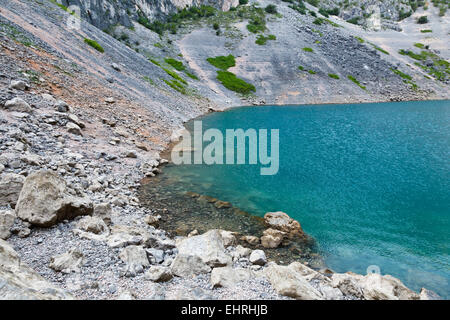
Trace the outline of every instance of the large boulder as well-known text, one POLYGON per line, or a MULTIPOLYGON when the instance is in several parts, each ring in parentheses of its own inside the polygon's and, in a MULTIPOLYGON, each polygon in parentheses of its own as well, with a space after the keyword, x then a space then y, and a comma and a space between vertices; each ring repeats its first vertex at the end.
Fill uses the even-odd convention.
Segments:
POLYGON ((0 239, 0 298, 3 300, 50 300, 73 299, 73 297, 68 293, 56 287, 49 283, 36 272, 21 262, 19 256, 7 242, 0 239))
POLYGON ((91 201, 86 198, 80 198, 72 196, 68 191, 65 181, 52 171, 42 170, 33 173, 25 179, 24 184, 17 203, 16 210, 17 216, 23 220, 30 222, 31 224, 43 227, 48 227, 53 225, 60 221, 84 215, 91 215, 93 211, 93 205, 91 201))
POLYGON ((308 282, 297 269, 297 267, 294 263, 288 266, 282 266, 275 263, 271 262, 267 268, 263 272, 273 287, 279 294, 301 300, 319 300, 323 299, 321 293, 308 282))
POLYGON ((7 101, 6 102, 4 105, 5 109, 9 110, 10 111, 20 112, 27 113, 31 113, 32 111, 32 109, 28 103, 22 99, 18 97, 16 97, 12 99, 7 101))
POLYGON ((298 236, 303 236, 304 233, 299 222, 291 218, 284 212, 279 211, 277 212, 270 212, 266 213, 264 217, 264 221, 267 227, 284 232, 291 236, 297 235, 298 236))
POLYGON ((247 268, 231 268, 233 267, 224 267, 214 268, 211 273, 211 284, 215 287, 232 287, 237 285, 241 282, 255 277, 255 273, 251 270, 247 268))
POLYGON ((19 195, 22 189, 25 178, 24 176, 12 173, 5 173, 0 178, 0 206, 10 206, 13 208, 15 207, 19 197, 19 195))
POLYGON ((15 214, 14 210, 0 210, 0 239, 6 240, 11 234, 10 230, 11 228, 14 224, 15 218, 15 214))
POLYGON ((173 274, 184 277, 200 273, 205 273, 210 271, 212 267, 218 267, 230 265, 232 262, 232 257, 226 253, 220 230, 213 229, 201 235, 189 237, 177 243, 178 254, 172 264, 172 270, 173 274))
POLYGON ((276 248, 280 246, 287 234, 285 232, 271 228, 268 229, 267 229, 263 232, 263 236, 261 238, 261 243, 264 248, 276 248))

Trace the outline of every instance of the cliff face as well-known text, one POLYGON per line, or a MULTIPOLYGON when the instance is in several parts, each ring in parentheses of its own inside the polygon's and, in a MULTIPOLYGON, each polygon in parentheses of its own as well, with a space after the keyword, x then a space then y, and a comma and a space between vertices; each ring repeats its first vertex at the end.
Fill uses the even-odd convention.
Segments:
POLYGON ((77 10, 74 6, 79 7, 79 15, 98 28, 103 30, 118 24, 128 27, 132 26, 131 21, 137 18, 138 12, 142 12, 149 20, 162 19, 169 14, 173 13, 180 9, 187 7, 205 5, 213 6, 224 11, 228 11, 231 7, 235 7, 239 4, 239 0, 125 0, 121 1, 109 0, 57 0, 62 4, 72 10, 77 10))

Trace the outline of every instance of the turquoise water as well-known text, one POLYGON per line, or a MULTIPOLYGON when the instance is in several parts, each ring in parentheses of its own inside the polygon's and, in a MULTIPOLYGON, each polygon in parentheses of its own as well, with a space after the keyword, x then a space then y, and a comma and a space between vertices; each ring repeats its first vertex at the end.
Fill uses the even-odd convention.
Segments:
POLYGON ((300 222, 304 230, 315 238, 328 266, 337 272, 353 271, 364 274, 369 266, 377 265, 383 274, 390 274, 401 279, 404 283, 415 290, 425 287, 436 292, 446 299, 450 298, 450 254, 450 101, 430 101, 348 105, 243 107, 202 117, 204 128, 233 129, 239 128, 280 129, 280 169, 276 176, 260 176, 260 165, 184 165, 167 168, 166 174, 176 176, 189 190, 219 198, 256 215, 264 216, 264 212, 282 210, 300 222))

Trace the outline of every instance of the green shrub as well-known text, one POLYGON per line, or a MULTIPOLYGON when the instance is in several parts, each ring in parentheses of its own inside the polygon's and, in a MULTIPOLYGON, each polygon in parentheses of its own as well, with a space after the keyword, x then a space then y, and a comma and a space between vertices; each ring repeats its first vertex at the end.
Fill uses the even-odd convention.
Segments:
POLYGON ((363 38, 355 36, 357 37, 355 37, 360 43, 364 43, 365 41, 363 38))
POLYGON ((299 66, 298 69, 302 71, 304 71, 305 70, 303 66, 299 66))
POLYGON ((217 71, 218 74, 217 79, 228 89, 235 92, 243 94, 248 94, 256 91, 256 89, 253 85, 248 83, 241 79, 236 77, 236 75, 230 72, 226 71, 217 71))
POLYGON ((271 4, 265 7, 265 11, 270 14, 275 14, 277 13, 277 9, 275 5, 271 4))
POLYGON ((422 16, 418 18, 417 21, 418 24, 424 24, 428 23, 428 20, 427 16, 422 16))
POLYGON ((84 42, 86 43, 98 51, 102 53, 104 53, 104 51, 103 47, 94 40, 86 38, 84 38, 84 42))
POLYGON ((358 25, 358 20, 359 22, 360 17, 354 17, 348 20, 346 20, 347 22, 353 24, 358 25))
POLYGON ((187 72, 185 72, 186 75, 192 79, 197 80, 199 80, 199 78, 195 75, 191 73, 187 72))
POLYGON ((302 50, 306 52, 311 52, 311 53, 315 51, 311 48, 309 47, 304 47, 302 50))
POLYGON ((182 78, 175 72, 165 68, 162 68, 164 71, 176 80, 177 80, 184 84, 187 84, 186 80, 185 80, 182 78))
POLYGON ((263 35, 259 35, 256 40, 255 43, 259 45, 264 45, 266 44, 268 40, 276 40, 276 36, 274 35, 270 35, 266 37, 263 35))
POLYGON ((239 5, 244 5, 248 4, 248 0, 239 0, 239 5))
POLYGON ((313 75, 317 73, 316 72, 312 70, 308 70, 308 74, 309 73, 313 75))
POLYGON ((233 55, 230 55, 226 56, 218 56, 214 58, 208 58, 207 61, 214 66, 218 68, 223 70, 227 70, 228 68, 233 67, 236 65, 234 56, 233 55))
POLYGON ((220 28, 219 22, 218 24, 216 21, 213 25, 213 29, 215 30, 219 30, 220 28))
POLYGON ((338 75, 334 74, 330 74, 332 73, 328 74, 329 77, 335 79, 340 79, 340 77, 338 75))
POLYGON ((173 67, 175 69, 179 71, 182 71, 186 69, 186 68, 181 61, 176 60, 172 58, 166 58, 165 61, 167 63, 173 67))
POLYGON ((432 33, 432 30, 428 29, 424 29, 419 31, 422 33, 432 33))
POLYGON ((392 71, 396 74, 403 78, 404 79, 408 80, 412 80, 412 77, 411 76, 400 71, 401 70, 391 68, 391 72, 392 71))
POLYGON ((166 80, 164 80, 165 83, 173 89, 183 94, 187 94, 186 88, 180 83, 176 80, 170 80, 172 81, 166 80))

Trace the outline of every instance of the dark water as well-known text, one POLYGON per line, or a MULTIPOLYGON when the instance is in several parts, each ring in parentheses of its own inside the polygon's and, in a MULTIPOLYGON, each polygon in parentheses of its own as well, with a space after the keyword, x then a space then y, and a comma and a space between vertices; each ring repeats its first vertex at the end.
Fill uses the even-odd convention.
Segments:
POLYGON ((263 216, 265 212, 281 210, 300 221, 304 230, 316 239, 321 253, 329 267, 338 272, 352 271, 365 274, 369 266, 377 266, 383 274, 390 274, 401 279, 408 286, 416 290, 426 287, 446 298, 450 298, 450 261, 449 256, 450 228, 450 101, 432 101, 349 105, 244 107, 203 117, 203 128, 234 129, 239 128, 280 129, 280 170, 275 176, 260 176, 260 165, 193 165, 171 166, 165 169, 166 178, 175 180, 178 188, 219 198, 255 215, 263 216))

